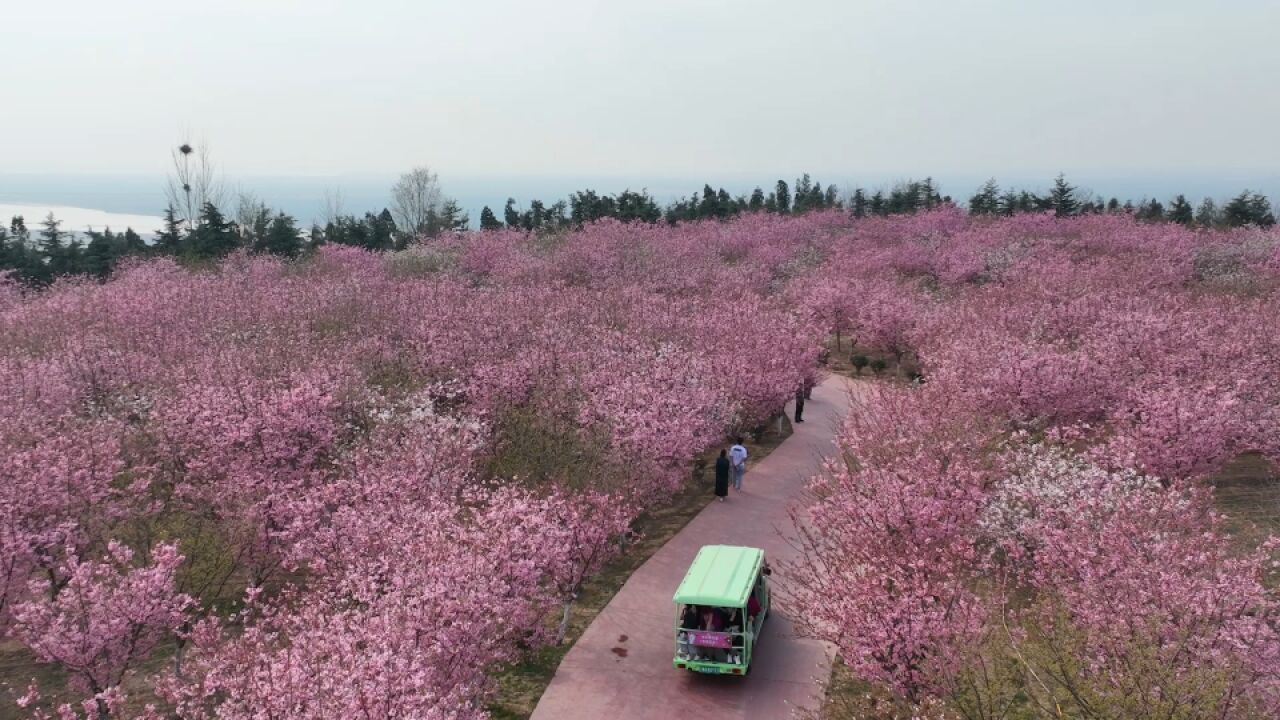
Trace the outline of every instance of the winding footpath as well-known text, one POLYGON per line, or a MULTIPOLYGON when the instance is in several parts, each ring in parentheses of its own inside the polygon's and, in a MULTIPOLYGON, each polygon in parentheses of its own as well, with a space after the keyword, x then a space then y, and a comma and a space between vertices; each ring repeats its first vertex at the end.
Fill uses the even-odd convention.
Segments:
POLYGON ((779 533, 790 529, 788 509, 800 500, 804 482, 819 469, 821 459, 834 451, 833 439, 849 404, 850 380, 833 374, 815 388, 805 408, 805 422, 794 426, 795 432, 760 463, 749 463, 742 494, 731 490, 727 502, 713 502, 637 569, 565 657, 531 717, 535 720, 728 719, 785 720, 797 709, 816 709, 821 701, 821 687, 829 675, 832 651, 824 642, 794 637, 783 598, 776 597, 749 676, 740 678, 700 675, 672 668, 674 615, 672 595, 699 549, 708 543, 762 547, 773 562, 794 557, 796 552, 779 533))

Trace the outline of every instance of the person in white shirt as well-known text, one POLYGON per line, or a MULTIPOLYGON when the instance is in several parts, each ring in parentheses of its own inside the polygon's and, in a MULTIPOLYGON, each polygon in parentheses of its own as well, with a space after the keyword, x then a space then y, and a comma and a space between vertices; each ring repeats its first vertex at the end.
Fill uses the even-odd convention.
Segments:
POLYGON ((734 487, 738 492, 742 490, 743 479, 745 472, 745 465, 748 455, 746 448, 742 445, 743 437, 737 437, 734 444, 729 451, 729 456, 731 464, 731 474, 734 487))

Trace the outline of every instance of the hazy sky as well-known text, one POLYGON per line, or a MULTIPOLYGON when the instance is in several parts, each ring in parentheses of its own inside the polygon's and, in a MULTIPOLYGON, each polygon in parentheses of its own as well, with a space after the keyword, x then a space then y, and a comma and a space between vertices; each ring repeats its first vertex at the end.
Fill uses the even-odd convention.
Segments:
POLYGON ((7 107, 0 115, 0 169, 13 173, 154 173, 166 170, 168 148, 185 135, 206 139, 223 167, 236 174, 389 173, 427 162, 443 177, 484 175, 785 176, 806 170, 838 180, 865 173, 1010 175, 1091 172, 1275 171, 1280 168, 1280 44, 1275 41, 1280 2, 1257 0, 1073 0, 825 0, 813 2, 513 0, 215 0, 198 4, 151 0, 0 0, 0 83, 7 107))

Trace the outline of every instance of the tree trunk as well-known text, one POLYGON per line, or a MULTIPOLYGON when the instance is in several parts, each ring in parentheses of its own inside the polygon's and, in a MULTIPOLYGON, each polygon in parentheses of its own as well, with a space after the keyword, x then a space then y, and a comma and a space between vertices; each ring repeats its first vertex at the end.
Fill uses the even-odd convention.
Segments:
POLYGON ((576 593, 564 604, 562 618, 558 628, 555 645, 562 644, 566 635, 571 616, 572 609, 574 600, 576 600, 576 593))

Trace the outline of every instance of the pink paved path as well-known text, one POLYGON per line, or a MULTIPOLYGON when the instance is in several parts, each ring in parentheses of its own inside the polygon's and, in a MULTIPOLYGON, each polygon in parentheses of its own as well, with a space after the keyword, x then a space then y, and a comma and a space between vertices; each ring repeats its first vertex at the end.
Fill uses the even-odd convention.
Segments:
POLYGON ((805 408, 805 423, 794 425, 796 432, 760 463, 749 463, 741 495, 731 489, 728 502, 713 502, 634 573, 565 657, 531 717, 535 720, 629 720, 635 718, 706 720, 733 719, 784 720, 797 708, 815 708, 819 702, 820 683, 828 677, 832 652, 823 642, 793 637, 784 601, 777 600, 765 627, 751 674, 744 678, 700 675, 672 668, 674 613, 672 595, 700 547, 707 544, 745 545, 763 548, 771 560, 794 558, 795 552, 778 533, 789 529, 788 507, 798 500, 804 481, 817 471, 821 457, 833 452, 832 438, 848 406, 848 380, 833 375, 815 389, 805 408))

